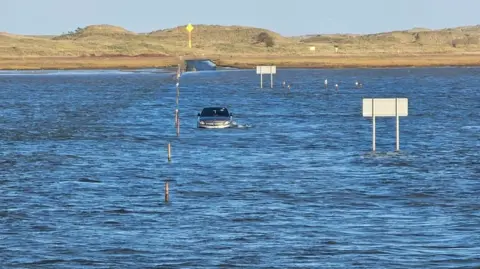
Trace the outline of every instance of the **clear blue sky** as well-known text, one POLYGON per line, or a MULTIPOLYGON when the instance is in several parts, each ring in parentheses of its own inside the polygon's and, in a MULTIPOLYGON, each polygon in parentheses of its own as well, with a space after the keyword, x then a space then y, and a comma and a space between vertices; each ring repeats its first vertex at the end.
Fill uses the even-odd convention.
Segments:
POLYGON ((284 35, 298 35, 320 33, 371 33, 395 30, 409 29, 414 27, 441 28, 480 24, 480 0, 306 0, 178 0, 11 0, 0 0, 0 31, 21 34, 58 34, 93 24, 110 24, 120 26, 135 32, 146 32, 188 24, 207 24, 252 26, 270 29, 284 35))

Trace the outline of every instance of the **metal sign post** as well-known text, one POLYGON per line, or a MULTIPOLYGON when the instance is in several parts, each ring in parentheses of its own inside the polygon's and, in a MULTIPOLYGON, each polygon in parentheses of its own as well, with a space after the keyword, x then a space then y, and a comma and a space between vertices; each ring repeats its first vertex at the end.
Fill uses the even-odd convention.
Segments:
POLYGON ((256 71, 257 74, 260 74, 260 88, 263 88, 263 74, 270 74, 271 81, 270 85, 273 90, 273 74, 276 74, 276 66, 257 66, 256 71))
POLYGON ((271 87, 273 90, 273 73, 270 73, 271 81, 271 87))
POLYGON ((399 151, 400 144, 399 135, 399 121, 398 104, 398 98, 395 98, 395 108, 396 116, 395 114, 396 120, 396 151, 399 151))
POLYGON ((190 23, 186 26, 186 30, 188 31, 188 39, 189 37, 188 44, 189 48, 192 48, 192 39, 191 32, 192 32, 194 28, 192 24, 190 23))
POLYGON ((263 88, 263 71, 262 73, 263 69, 260 69, 260 88, 263 88))
POLYGON ((375 99, 372 98, 372 149, 375 153, 376 149, 376 129, 375 112, 375 99))
POLYGON ((396 151, 400 151, 400 142, 399 135, 400 137, 399 118, 401 116, 408 116, 408 98, 363 98, 363 117, 372 117, 372 150, 376 152, 376 117, 396 117, 396 151))

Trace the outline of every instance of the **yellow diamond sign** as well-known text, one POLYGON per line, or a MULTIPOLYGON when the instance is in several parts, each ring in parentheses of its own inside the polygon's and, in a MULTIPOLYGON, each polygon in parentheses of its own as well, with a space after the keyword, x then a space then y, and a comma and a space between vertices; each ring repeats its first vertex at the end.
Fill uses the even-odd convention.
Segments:
POLYGON ((188 32, 192 32, 192 31, 194 28, 191 23, 189 23, 186 28, 186 29, 188 32))

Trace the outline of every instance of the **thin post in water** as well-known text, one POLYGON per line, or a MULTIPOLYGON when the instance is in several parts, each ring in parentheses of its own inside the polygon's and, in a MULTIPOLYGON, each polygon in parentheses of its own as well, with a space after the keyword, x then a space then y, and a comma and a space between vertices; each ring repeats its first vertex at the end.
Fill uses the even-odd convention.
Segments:
POLYGON ((177 95, 176 96, 176 103, 178 106, 179 102, 179 95, 180 91, 179 93, 179 88, 177 85, 176 91, 177 95))
POLYGON ((171 160, 171 143, 168 143, 167 147, 167 151, 168 157, 167 156, 169 163, 171 160))
POLYGON ((177 108, 175 111, 175 127, 179 126, 178 125, 178 122, 179 112, 177 108))
POLYGON ((176 131, 176 135, 178 138, 180 131, 180 120, 178 117, 177 122, 176 131))

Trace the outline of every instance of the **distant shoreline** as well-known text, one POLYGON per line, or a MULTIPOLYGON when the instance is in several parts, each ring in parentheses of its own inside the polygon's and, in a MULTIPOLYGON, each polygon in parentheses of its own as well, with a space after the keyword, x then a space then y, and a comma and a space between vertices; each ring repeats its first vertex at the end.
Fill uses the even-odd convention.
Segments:
MULTIPOLYGON (((344 55, 334 56, 330 55, 318 56, 224 56, 201 57, 211 59, 220 67, 229 67, 243 69, 251 69, 258 65, 275 65, 280 68, 317 68, 321 69, 338 68, 389 68, 412 67, 480 66, 480 54, 433 54, 431 55, 380 55, 376 56, 364 55, 344 55)), ((110 69, 132 69, 155 68, 166 68, 176 66, 182 62, 179 57, 171 56, 96 56, 92 57, 0 57, 0 70, 87 70, 110 69)))

